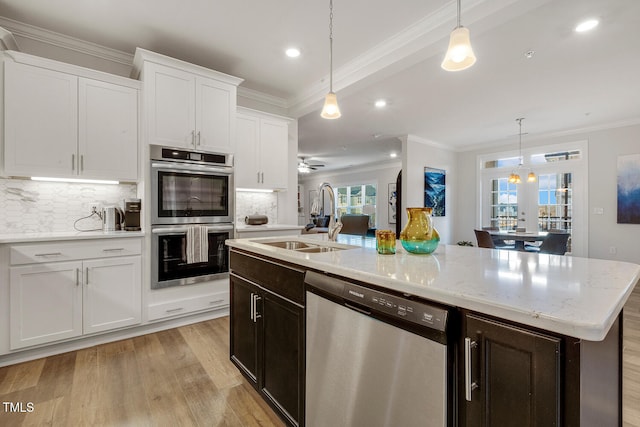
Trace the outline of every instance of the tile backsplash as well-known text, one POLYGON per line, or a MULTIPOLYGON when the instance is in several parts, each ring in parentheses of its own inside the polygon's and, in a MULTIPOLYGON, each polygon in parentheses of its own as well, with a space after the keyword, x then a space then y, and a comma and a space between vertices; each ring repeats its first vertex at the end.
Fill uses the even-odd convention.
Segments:
POLYGON ((277 223, 278 212, 277 208, 278 206, 277 193, 247 192, 236 192, 236 223, 244 223, 245 216, 257 214, 267 216, 269 224, 273 224, 277 223))
MULTIPOLYGON (((101 206, 117 205, 122 208, 124 199, 137 197, 137 186, 133 184, 108 185, 98 184, 43 182, 29 180, 0 178, 0 233, 59 232, 74 231, 74 222, 91 214, 91 207, 97 205, 99 210, 101 206)), ((95 215, 89 218, 78 221, 76 225, 81 230, 101 228, 101 221, 95 215)))

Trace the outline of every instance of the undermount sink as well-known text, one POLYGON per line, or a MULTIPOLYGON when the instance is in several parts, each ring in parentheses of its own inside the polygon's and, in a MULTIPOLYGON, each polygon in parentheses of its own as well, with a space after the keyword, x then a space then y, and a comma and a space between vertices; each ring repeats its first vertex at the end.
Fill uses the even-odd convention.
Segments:
POLYGON ((321 246, 315 246, 313 247, 309 247, 296 250, 299 252, 312 253, 314 253, 331 252, 346 249, 344 248, 329 247, 321 246))
POLYGON ((305 249, 312 247, 314 248, 318 246, 312 246, 302 242, 298 241, 279 241, 275 242, 264 242, 263 244, 286 249, 293 250, 305 249))
POLYGON ((261 242, 260 243, 271 246, 299 252, 310 253, 321 253, 328 252, 337 251, 350 248, 346 247, 341 247, 331 246, 317 245, 294 240, 289 240, 285 241, 261 242))

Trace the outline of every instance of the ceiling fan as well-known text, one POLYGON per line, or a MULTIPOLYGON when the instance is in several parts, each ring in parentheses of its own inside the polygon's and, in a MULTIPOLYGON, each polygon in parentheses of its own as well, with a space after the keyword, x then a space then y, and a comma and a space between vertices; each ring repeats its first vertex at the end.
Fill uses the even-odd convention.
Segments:
POLYGON ((317 168, 324 167, 324 165, 322 164, 311 164, 306 161, 304 157, 301 157, 299 162, 298 165, 298 172, 301 173, 308 173, 312 171, 313 170, 317 170, 317 168))

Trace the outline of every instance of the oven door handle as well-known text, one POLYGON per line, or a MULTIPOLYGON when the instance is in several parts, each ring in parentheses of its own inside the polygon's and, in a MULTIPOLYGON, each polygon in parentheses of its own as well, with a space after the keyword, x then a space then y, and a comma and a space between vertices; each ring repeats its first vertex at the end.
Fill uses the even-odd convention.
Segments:
MULTIPOLYGON (((161 234, 176 233, 174 234, 186 233, 189 227, 190 226, 178 226, 174 227, 168 227, 152 228, 152 234, 161 234)), ((233 231, 234 227, 233 225, 207 225, 207 232, 226 231, 233 231)))
POLYGON ((165 163, 151 162, 151 168, 155 170, 171 172, 176 170, 197 173, 207 173, 205 174, 217 173, 225 175, 232 175, 233 171, 233 167, 229 166, 213 165, 187 164, 178 163, 178 162, 165 163))

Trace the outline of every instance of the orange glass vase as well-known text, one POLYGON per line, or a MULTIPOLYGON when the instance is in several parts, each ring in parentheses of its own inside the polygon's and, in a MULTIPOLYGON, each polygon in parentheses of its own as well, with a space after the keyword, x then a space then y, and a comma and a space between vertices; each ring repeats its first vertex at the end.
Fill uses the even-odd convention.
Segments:
POLYGON ((436 250, 440 240, 437 230, 433 227, 431 215, 433 208, 419 207, 413 208, 406 208, 408 217, 408 222, 401 232, 399 237, 401 244, 406 251, 416 254, 429 254, 436 250))

